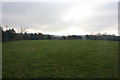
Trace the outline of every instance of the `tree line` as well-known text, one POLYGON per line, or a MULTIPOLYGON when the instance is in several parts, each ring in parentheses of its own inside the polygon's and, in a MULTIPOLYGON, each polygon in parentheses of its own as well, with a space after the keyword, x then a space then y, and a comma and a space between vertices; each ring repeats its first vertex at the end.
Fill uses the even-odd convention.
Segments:
POLYGON ((79 35, 80 36, 76 35, 60 36, 56 36, 47 34, 37 33, 32 33, 22 32, 22 28, 20 33, 16 33, 15 29, 11 28, 13 29, 3 30, 0 26, 0 29, 2 33, 2 41, 6 41, 21 40, 87 40, 85 39, 90 40, 101 40, 116 41, 120 41, 120 36, 112 35, 98 33, 93 35, 87 35, 81 36, 79 35))
POLYGON ((87 38, 85 39, 94 40, 102 40, 115 41, 120 41, 120 36, 110 35, 106 35, 102 34, 104 35, 88 35, 84 36, 87 38))

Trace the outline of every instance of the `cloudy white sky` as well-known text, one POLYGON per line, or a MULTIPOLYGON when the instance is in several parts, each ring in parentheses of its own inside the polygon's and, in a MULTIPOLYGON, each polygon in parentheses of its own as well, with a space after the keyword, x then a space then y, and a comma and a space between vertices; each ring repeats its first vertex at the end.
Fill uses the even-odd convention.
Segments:
POLYGON ((16 0, 16 2, 13 0, 10 2, 4 0, 2 3, 2 25, 8 25, 10 29, 11 28, 15 28, 17 32, 19 32, 21 27, 26 27, 29 29, 27 30, 30 34, 30 32, 41 32, 45 34, 62 35, 77 35, 94 34, 99 32, 102 33, 106 32, 109 34, 114 34, 118 35, 118 0, 38 0, 40 1, 36 0, 29 2, 24 0, 21 2, 16 0))

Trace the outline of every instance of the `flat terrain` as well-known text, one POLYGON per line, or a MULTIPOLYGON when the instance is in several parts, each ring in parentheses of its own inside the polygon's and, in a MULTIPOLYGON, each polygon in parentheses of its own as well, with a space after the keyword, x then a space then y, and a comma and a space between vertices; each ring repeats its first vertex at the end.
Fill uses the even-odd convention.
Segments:
POLYGON ((117 77, 118 67, 118 42, 110 41, 106 41, 86 40, 32 40, 26 41, 28 40, 24 41, 17 41, 3 42, 3 77, 6 78, 92 78, 113 78, 117 77))

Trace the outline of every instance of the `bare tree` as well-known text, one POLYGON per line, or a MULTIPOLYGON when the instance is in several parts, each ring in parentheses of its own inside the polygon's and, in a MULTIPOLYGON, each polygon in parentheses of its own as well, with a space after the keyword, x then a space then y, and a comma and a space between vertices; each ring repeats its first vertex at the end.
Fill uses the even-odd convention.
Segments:
POLYGON ((25 27, 23 28, 22 26, 20 32, 21 34, 26 33, 27 33, 27 29, 29 28, 25 27))

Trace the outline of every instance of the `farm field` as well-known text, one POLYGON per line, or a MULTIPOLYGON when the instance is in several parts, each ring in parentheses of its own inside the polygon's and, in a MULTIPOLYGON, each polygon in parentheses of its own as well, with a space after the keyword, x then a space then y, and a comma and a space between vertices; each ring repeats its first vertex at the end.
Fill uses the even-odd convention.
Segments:
POLYGON ((90 40, 27 40, 23 41, 15 41, 3 42, 2 50, 3 68, 3 78, 114 78, 118 77, 118 42, 116 41, 110 41, 90 40))

